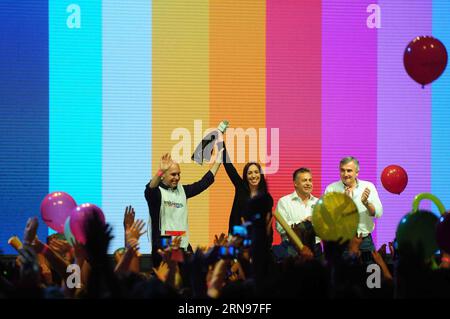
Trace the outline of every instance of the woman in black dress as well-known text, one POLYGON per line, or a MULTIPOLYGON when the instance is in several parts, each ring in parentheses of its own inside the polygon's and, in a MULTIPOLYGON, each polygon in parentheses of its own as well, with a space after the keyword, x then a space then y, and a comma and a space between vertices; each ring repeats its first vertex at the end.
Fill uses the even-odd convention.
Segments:
POLYGON ((266 231, 271 241, 273 236, 272 225, 272 215, 273 199, 268 190, 266 180, 259 163, 251 162, 247 163, 244 168, 242 178, 238 173, 231 161, 223 143, 224 149, 223 156, 223 164, 229 177, 235 188, 235 192, 232 209, 230 215, 228 232, 233 233, 233 226, 241 225, 243 221, 252 221, 256 218, 264 218, 266 223, 266 231))

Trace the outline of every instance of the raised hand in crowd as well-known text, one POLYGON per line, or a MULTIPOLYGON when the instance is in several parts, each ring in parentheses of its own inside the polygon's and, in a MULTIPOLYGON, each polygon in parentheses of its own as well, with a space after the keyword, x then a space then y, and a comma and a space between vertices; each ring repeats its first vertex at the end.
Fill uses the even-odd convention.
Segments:
POLYGON ((90 266, 87 260, 87 253, 85 248, 84 245, 75 239, 74 238, 73 244, 73 248, 74 262, 80 267, 81 271, 81 281, 82 287, 86 287, 90 273, 90 266))
MULTIPOLYGON (((148 231, 142 231, 145 227, 145 222, 142 220, 135 220, 135 213, 134 208, 130 205, 125 208, 124 219, 125 241, 125 247, 129 247, 134 244, 129 242, 130 238, 139 242, 140 237, 148 231)), ((138 249, 132 249, 128 254, 125 252, 121 259, 124 263, 125 267, 120 269, 137 273, 140 271, 140 266, 139 257, 141 256, 138 249)))
POLYGON ((392 242, 388 242, 389 251, 392 258, 394 261, 397 257, 396 250, 395 251, 394 243, 392 242))
POLYGON ((37 254, 37 261, 40 268, 41 278, 42 282, 45 286, 49 286, 53 284, 53 276, 51 270, 51 268, 47 260, 43 254, 37 254))
POLYGON ((34 239, 35 241, 38 225, 38 221, 37 217, 33 217, 28 219, 27 223, 24 230, 23 241, 24 245, 29 245, 33 244, 34 239))
POLYGON ((362 236, 361 235, 357 235, 351 239, 348 245, 348 247, 349 255, 352 256, 360 257, 361 254, 360 249, 361 244, 363 240, 362 236))
POLYGON ((160 281, 165 282, 167 281, 168 276, 169 272, 169 268, 168 264, 164 261, 163 260, 157 268, 153 267, 153 271, 155 275, 160 281))
POLYGON ((128 228, 127 229, 125 235, 126 241, 129 241, 127 240, 132 239, 139 240, 141 236, 145 234, 147 232, 146 230, 144 231, 145 226, 145 222, 143 220, 137 219, 139 220, 134 221, 130 227, 128 228))
POLYGON ((106 264, 108 260, 107 253, 110 242, 113 238, 111 225, 107 224, 104 224, 97 215, 92 215, 87 221, 84 226, 85 227, 86 241, 85 246, 86 255, 93 268, 97 265, 102 266, 106 264))
POLYGON ((124 231, 126 231, 133 225, 135 218, 135 213, 134 208, 130 205, 125 208, 123 224, 124 226, 124 231))
POLYGON ((117 279, 111 266, 109 260, 107 253, 110 242, 113 238, 111 225, 103 223, 98 215, 94 214, 87 221, 84 226, 86 237, 85 249, 90 269, 90 274, 88 279, 86 296, 89 298, 116 298, 120 297, 120 288, 117 279))
POLYGON ((127 242, 125 254, 123 255, 117 264, 115 270, 116 273, 121 272, 125 272, 130 271, 135 272, 139 272, 139 268, 137 271, 131 269, 131 262, 134 257, 138 254, 140 248, 138 239, 132 236, 127 237, 127 242))
POLYGON ((55 238, 51 238, 48 245, 54 252, 58 254, 63 258, 69 261, 72 261, 73 257, 72 250, 72 246, 65 240, 63 240, 55 238))
POLYGON ((176 289, 180 288, 182 284, 181 279, 180 270, 177 263, 177 259, 173 258, 179 253, 183 253, 179 250, 179 246, 181 242, 181 237, 176 237, 172 242, 171 246, 164 249, 165 250, 159 249, 158 252, 162 258, 162 263, 167 264, 168 270, 166 274, 165 270, 156 269, 157 273, 161 274, 163 271, 165 280, 164 282, 176 289))
POLYGON ((84 245, 75 239, 73 245, 73 253, 75 261, 80 267, 82 266, 85 261, 86 263, 87 258, 87 254, 84 245))
POLYGON ((223 233, 222 232, 219 236, 219 238, 216 234, 214 240, 214 245, 217 246, 223 246, 227 244, 227 240, 228 240, 227 236, 223 233))
POLYGON ((375 251, 373 251, 372 254, 372 256, 374 260, 380 267, 383 273, 385 279, 390 281, 392 280, 392 276, 389 270, 383 257, 379 252, 375 251))
MULTIPOLYGON (((39 264, 37 259, 37 255, 32 246, 28 244, 25 244, 22 249, 19 250, 20 269, 20 284, 21 288, 38 288, 41 282, 40 279, 40 269, 39 264)), ((33 222, 27 224, 27 228, 32 231, 32 228, 38 224, 33 222)), ((26 240, 25 243, 29 243, 26 240)), ((30 237, 26 239, 30 239, 30 237)))
POLYGON ((207 279, 207 295, 212 298, 216 299, 220 297, 220 293, 222 289, 225 285, 226 281, 227 268, 229 264, 228 260, 221 259, 214 265, 211 276, 207 279))
POLYGON ((384 244, 378 249, 377 253, 382 257, 382 259, 386 262, 387 253, 386 250, 387 246, 388 245, 384 244))

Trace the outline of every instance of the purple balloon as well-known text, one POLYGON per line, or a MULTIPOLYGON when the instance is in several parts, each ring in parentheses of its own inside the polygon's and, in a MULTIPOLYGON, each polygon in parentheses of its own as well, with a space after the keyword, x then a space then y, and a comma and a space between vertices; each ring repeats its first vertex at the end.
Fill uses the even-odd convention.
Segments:
POLYGON ((446 212, 443 216, 440 217, 439 222, 437 225, 436 232, 436 238, 438 245, 440 249, 447 253, 450 253, 450 212, 446 212))
POLYGON ((70 218, 70 229, 73 235, 78 242, 85 244, 86 242, 85 226, 87 221, 94 215, 98 215, 103 224, 105 224, 105 218, 103 213, 101 209, 97 206, 89 203, 85 203, 77 206, 73 209, 70 218))
POLYGON ((49 227, 60 233, 64 233, 64 225, 67 218, 71 213, 76 206, 77 205, 74 199, 68 194, 64 192, 53 192, 45 196, 40 205, 41 215, 43 220, 47 225, 49 227))

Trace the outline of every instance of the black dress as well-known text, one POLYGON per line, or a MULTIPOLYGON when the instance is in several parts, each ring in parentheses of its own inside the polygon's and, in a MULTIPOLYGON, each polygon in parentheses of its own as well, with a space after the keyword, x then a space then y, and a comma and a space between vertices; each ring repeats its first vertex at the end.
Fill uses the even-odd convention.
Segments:
MULTIPOLYGON (((238 173, 230 159, 226 149, 225 144, 223 144, 224 151, 223 154, 223 164, 228 175, 235 189, 235 191, 232 208, 229 219, 229 224, 228 233, 232 233, 233 229, 233 226, 242 224, 241 218, 247 221, 254 212, 253 205, 249 205, 251 200, 250 191, 248 184, 238 173)), ((263 211, 259 213, 264 215, 272 211, 273 203, 273 199, 269 193, 266 194, 266 199, 263 204, 263 211)))

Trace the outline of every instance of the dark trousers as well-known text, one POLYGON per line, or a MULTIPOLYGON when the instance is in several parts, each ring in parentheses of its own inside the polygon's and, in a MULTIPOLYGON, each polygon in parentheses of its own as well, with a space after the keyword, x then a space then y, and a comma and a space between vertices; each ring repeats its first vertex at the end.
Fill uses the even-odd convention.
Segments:
MULTIPOLYGON (((277 260, 283 259, 289 256, 295 256, 299 255, 295 247, 291 242, 287 241, 282 241, 280 245, 277 245, 272 247, 273 253, 277 260)), ((311 251, 313 252, 315 259, 321 260, 323 253, 321 243, 316 243, 311 251)))
MULTIPOLYGON (((374 245, 372 237, 370 233, 369 235, 365 237, 364 236, 360 246, 361 260, 363 264, 368 265, 374 263, 373 259, 372 252, 375 251, 375 245, 374 245)), ((348 250, 347 248, 344 252, 343 257, 346 258, 350 255, 348 255, 348 250)))

